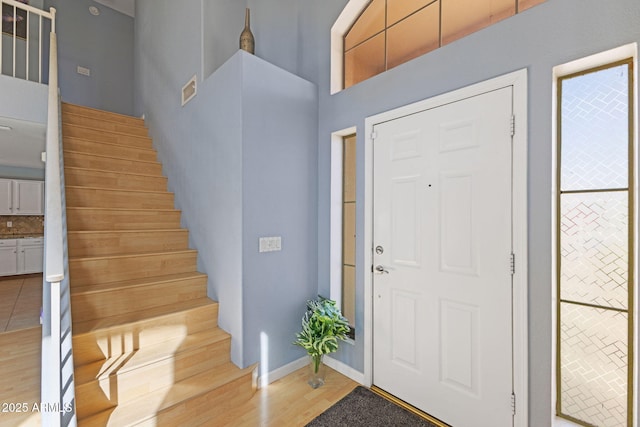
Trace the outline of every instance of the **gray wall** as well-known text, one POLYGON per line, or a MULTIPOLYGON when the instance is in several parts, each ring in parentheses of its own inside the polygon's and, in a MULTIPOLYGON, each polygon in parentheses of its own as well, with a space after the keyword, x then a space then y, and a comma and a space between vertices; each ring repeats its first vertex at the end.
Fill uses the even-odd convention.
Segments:
POLYGON ((317 288, 317 246, 316 241, 317 219, 317 158, 315 138, 317 131, 317 98, 315 85, 243 51, 239 51, 243 58, 243 96, 242 100, 243 122, 243 293, 245 365, 260 360, 260 334, 264 333, 268 340, 268 365, 264 370, 271 371, 305 355, 302 349, 291 345, 305 310, 306 300, 315 297, 317 288), (259 237, 282 236, 282 251, 258 253, 259 237))
POLYGON ((47 119, 47 111, 48 87, 44 85, 11 77, 0 75, 0 117, 4 117, 38 123, 46 123, 47 119))
POLYGON ((133 45, 134 19, 117 11, 88 0, 46 0, 44 5, 46 9, 52 6, 57 9, 56 29, 58 40, 59 84, 63 101, 125 114, 133 114, 133 45), (91 77, 77 74, 77 65, 91 69, 91 77), (98 16, 90 15, 88 8, 93 5, 97 6, 102 13, 98 16))
MULTIPOLYGON (((28 81, 0 75, 0 118, 6 117, 23 121, 38 123, 46 123, 47 117, 47 105, 48 87, 44 85, 28 81)), ((38 179, 44 179, 44 169, 26 168, 0 165, 0 177, 11 178, 38 179)), ((4 161, 9 157, 13 159, 14 153, 4 152, 4 161)), ((0 163, 3 159, 3 154, 2 147, 0 147, 0 163)))
POLYGON ((219 325, 232 334, 232 361, 244 367, 260 359, 260 337, 263 332, 269 341, 267 370, 274 369, 303 356, 302 350, 291 345, 305 307, 305 300, 316 295, 317 168, 316 164, 317 101, 316 86, 254 56, 238 51, 203 81, 199 78, 198 95, 183 108, 180 104, 180 89, 189 78, 200 70, 201 62, 200 18, 202 11, 200 2, 177 3, 168 1, 138 1, 135 38, 137 56, 136 71, 140 84, 137 88, 137 113, 144 113, 178 207, 182 212, 182 222, 190 231, 190 245, 199 251, 198 268, 209 276, 208 295, 220 302, 219 325), (283 250, 276 253, 258 253, 258 238, 281 235, 283 250), (167 35, 166 25, 174 20, 179 15, 185 30, 167 35))
MULTIPOLYGON (((529 131, 529 300, 530 426, 547 426, 551 417, 551 312, 551 192, 552 68, 557 65, 627 43, 640 41, 640 3, 636 0, 549 0, 541 5, 334 95, 329 94, 330 46, 329 30, 347 1, 281 0, 263 1, 246 1, 252 9, 252 27, 256 40, 256 55, 317 84, 319 97, 317 146, 318 188, 318 292, 327 295, 329 287, 330 132, 356 125, 358 129, 358 205, 357 222, 360 232, 358 238, 357 325, 363 325, 363 215, 363 170, 364 119, 371 115, 523 68, 529 71, 528 125, 529 131)), ((198 69, 200 52, 184 46, 199 45, 200 34, 185 23, 178 42, 169 42, 168 49, 184 49, 170 54, 148 51, 137 40, 136 53, 143 63, 156 66, 155 75, 137 89, 141 103, 136 105, 137 112, 149 111, 149 89, 162 90, 164 83, 170 83, 171 97, 176 96, 180 86, 198 69), (165 76, 178 74, 179 78, 166 82, 165 76), (184 66, 173 64, 185 60, 184 66)), ((232 8, 234 15, 224 22, 218 17, 220 36, 235 43, 242 26, 242 7, 229 5, 229 1, 217 0, 208 6, 208 14, 215 13, 218 4, 232 8)), ((362 372, 364 364, 362 330, 357 330, 356 346, 343 346, 336 357, 362 372)), ((181 2, 180 11, 189 11, 183 22, 199 22, 199 1, 181 2)), ((152 3, 167 12, 178 12, 178 7, 164 1, 152 3)), ((151 17, 154 12, 148 11, 144 26, 163 25, 163 20, 151 17)), ((212 71, 219 66, 215 60, 206 65, 212 71)), ((206 26, 210 21, 207 14, 200 19, 206 26)), ((137 5, 149 5, 150 0, 138 0, 137 5)), ((221 90, 216 96, 234 96, 221 90)), ((172 120, 168 115, 154 118, 172 120)), ((176 134, 174 139, 180 141, 181 134, 176 134)), ((163 98, 154 95, 156 102, 163 98)))
POLYGON ((235 53, 238 48, 240 34, 244 28, 245 8, 249 7, 251 18, 251 30, 255 40, 255 55, 281 68, 291 72, 297 75, 302 45, 299 39, 299 32, 300 16, 299 11, 301 2, 297 0, 277 0, 273 1, 255 0, 207 0, 202 2, 202 12, 201 16, 203 44, 203 78, 207 77, 235 53), (276 21, 278 25, 271 25, 276 21))

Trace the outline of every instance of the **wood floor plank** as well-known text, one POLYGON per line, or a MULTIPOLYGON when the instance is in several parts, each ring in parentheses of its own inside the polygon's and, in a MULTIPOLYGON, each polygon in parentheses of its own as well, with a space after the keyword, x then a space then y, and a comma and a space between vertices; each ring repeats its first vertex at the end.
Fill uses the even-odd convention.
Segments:
POLYGON ((258 390, 250 400, 236 408, 226 414, 224 419, 212 420, 210 425, 224 427, 274 427, 285 426, 296 427, 305 425, 341 399, 360 384, 327 367, 326 382, 322 387, 313 390, 307 383, 307 368, 305 367, 265 387, 258 390))

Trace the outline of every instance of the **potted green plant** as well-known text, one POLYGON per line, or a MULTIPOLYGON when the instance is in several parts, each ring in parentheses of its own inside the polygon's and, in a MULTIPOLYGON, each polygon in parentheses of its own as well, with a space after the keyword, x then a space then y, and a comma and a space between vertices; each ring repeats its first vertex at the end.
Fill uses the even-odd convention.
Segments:
POLYGON ((324 374, 323 355, 337 351, 339 340, 346 340, 350 330, 347 319, 342 316, 340 309, 336 306, 336 302, 319 296, 317 299, 307 301, 307 311, 302 319, 302 331, 296 334, 296 340, 293 344, 303 347, 308 353, 310 360, 310 374, 308 382, 312 388, 318 388, 324 384, 324 374))

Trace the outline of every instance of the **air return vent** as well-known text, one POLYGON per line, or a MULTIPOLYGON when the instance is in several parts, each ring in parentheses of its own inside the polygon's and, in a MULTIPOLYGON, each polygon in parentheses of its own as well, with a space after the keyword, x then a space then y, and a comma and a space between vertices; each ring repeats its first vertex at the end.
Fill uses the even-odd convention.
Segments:
POLYGON ((197 75, 194 75, 182 88, 182 107, 188 102, 196 95, 197 91, 197 75))

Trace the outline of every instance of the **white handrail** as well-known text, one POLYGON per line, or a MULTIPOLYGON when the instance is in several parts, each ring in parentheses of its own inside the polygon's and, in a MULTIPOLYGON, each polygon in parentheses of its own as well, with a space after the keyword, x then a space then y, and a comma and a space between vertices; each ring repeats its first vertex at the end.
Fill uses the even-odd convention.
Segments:
MULTIPOLYGON (((38 71, 38 82, 42 83, 42 42, 42 18, 48 18, 51 23, 51 32, 55 34, 55 9, 51 7, 49 11, 41 10, 35 7, 13 0, 0 0, 0 11, 5 3, 13 8, 13 14, 17 17, 17 10, 24 10, 27 14, 27 18, 25 24, 26 28, 25 41, 25 79, 29 81, 29 55, 30 13, 39 16, 38 57, 39 70, 38 71)), ((14 19, 12 27, 13 32, 11 45, 12 51, 11 60, 12 76, 16 78, 16 62, 17 32, 18 27, 17 23, 17 19, 14 19)), ((3 56, 2 51, 4 43, 0 43, 0 73, 2 69, 2 60, 3 56)))
MULTIPOLYGON (((48 118, 46 138, 45 195, 45 241, 47 246, 45 250, 46 257, 45 268, 45 277, 47 282, 61 282, 64 277, 63 255, 62 212, 60 176, 59 147, 59 126, 58 122, 59 116, 58 87, 57 46, 56 34, 52 32, 50 36, 49 92, 48 103, 48 118)), ((52 13, 55 14, 55 8, 52 13)))

